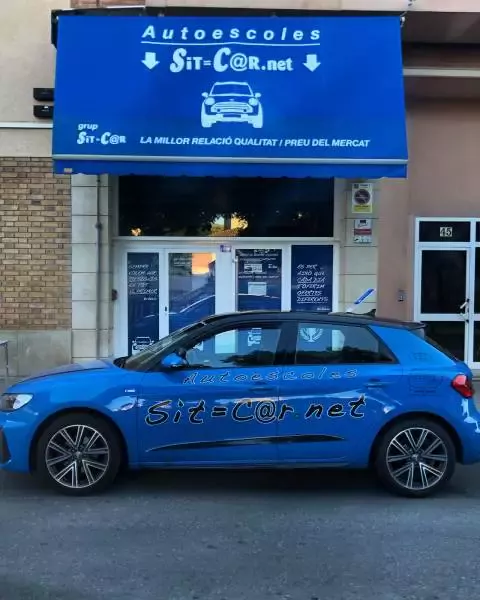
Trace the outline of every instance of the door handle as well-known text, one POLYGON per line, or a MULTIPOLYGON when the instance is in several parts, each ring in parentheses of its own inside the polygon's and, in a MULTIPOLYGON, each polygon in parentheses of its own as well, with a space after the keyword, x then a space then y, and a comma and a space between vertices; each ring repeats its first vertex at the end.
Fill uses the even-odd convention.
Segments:
POLYGON ((468 313, 470 300, 467 298, 463 304, 459 307, 459 313, 467 323, 469 322, 468 313))
POLYGON ((264 384, 259 383, 259 384, 252 386, 249 390, 249 391, 256 392, 270 392, 272 393, 276 391, 276 387, 275 386, 271 386, 264 384))
POLYGON ((373 380, 369 380, 367 384, 367 388, 382 388, 387 386, 388 384, 388 382, 376 379, 371 379, 373 380))

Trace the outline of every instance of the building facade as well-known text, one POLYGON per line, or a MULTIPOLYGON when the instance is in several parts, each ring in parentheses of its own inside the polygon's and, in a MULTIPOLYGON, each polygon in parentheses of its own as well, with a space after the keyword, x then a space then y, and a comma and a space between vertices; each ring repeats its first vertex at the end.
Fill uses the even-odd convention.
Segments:
MULTIPOLYGON (((10 340, 12 372, 21 376, 64 362, 131 353, 187 323, 213 312, 252 308, 344 310, 368 289, 376 290, 362 304, 362 312, 375 308, 384 315, 425 320, 431 335, 474 367, 480 367, 480 342, 475 299, 477 242, 480 216, 476 178, 480 122, 480 45, 474 45, 480 31, 480 9, 471 2, 378 0, 316 0, 286 3, 281 0, 148 2, 148 10, 119 0, 112 2, 76 1, 67 17, 60 2, 42 2, 38 22, 44 25, 19 37, 21 17, 9 11, 1 25, 9 31, 25 63, 21 78, 8 57, 0 58, 11 82, 10 94, 0 97, 0 199, 2 210, 0 250, 2 275, 1 303, 2 337, 10 340), (117 160, 106 159, 101 170, 85 164, 68 165, 60 158, 52 165, 51 122, 32 118, 33 87, 55 87, 55 125, 61 140, 68 114, 59 76, 71 70, 78 82, 82 62, 62 66, 61 20, 97 16, 113 19, 122 14, 157 20, 160 15, 204 18, 256 18, 284 10, 299 19, 323 18, 330 10, 336 17, 387 14, 403 22, 403 79, 408 140, 408 177, 397 176, 394 169, 370 178, 373 169, 353 173, 328 171, 303 177, 279 177, 277 173, 233 173, 195 172, 184 168, 157 173, 119 170, 117 160), (54 9, 53 36, 57 49, 50 42, 50 14, 54 9), (57 83, 53 83, 57 56, 57 83)), ((85 129, 76 133, 96 137, 85 101, 85 129)), ((361 103, 361 86, 351 90, 349 102, 361 103)), ((132 120, 143 111, 139 97, 132 120)))
POLYGON ((68 3, 44 0, 37 2, 24 0, 8 5, 0 5, 0 21, 2 90, 0 99, 0 339, 9 341, 10 359, 13 374, 27 374, 40 369, 46 364, 55 364, 70 357, 71 339, 71 202, 70 177, 54 175, 51 156, 51 122, 38 121, 33 115, 34 98, 32 90, 36 87, 53 87, 55 52, 50 42, 50 13, 53 8, 67 8, 68 3), (25 14, 29 15, 28 25, 25 19, 25 14))

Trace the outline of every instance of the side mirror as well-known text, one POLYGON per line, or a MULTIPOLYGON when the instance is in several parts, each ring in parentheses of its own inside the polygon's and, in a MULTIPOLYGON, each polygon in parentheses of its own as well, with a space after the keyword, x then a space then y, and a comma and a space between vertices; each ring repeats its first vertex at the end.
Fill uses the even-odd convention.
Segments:
POLYGON ((255 98, 257 98, 257 99, 261 97, 261 93, 257 93, 259 92, 255 93, 255 98))
POLYGON ((203 92, 202 95, 203 98, 207 98, 209 95, 207 92, 203 92))
POLYGON ((187 367, 188 363, 186 359, 182 357, 175 353, 173 353, 166 356, 161 362, 161 366, 166 369, 177 369, 187 367))

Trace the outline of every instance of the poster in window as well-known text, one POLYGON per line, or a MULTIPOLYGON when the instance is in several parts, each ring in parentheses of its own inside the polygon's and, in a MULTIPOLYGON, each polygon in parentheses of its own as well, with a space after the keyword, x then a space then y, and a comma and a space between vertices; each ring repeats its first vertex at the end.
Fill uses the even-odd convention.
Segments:
POLYGON ((159 340, 159 264, 158 253, 128 253, 127 260, 127 284, 128 306, 128 353, 134 355, 159 340))
POLYGON ((291 298, 291 309, 298 311, 315 311, 323 313, 328 313, 332 311, 333 303, 333 246, 319 245, 292 245, 291 281, 292 285, 291 298))
POLYGON ((237 310, 241 311, 252 310, 281 310, 282 249, 240 249, 236 251, 237 265, 237 310))

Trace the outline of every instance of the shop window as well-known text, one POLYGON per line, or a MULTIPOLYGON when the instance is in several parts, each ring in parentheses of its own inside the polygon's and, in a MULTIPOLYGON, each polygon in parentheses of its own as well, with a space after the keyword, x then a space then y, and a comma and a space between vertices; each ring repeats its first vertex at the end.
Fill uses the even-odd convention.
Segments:
POLYGON ((125 176, 119 178, 119 236, 146 236, 271 237, 333 237, 334 195, 334 181, 325 179, 291 179, 184 177, 161 177, 125 176))
POLYGON ((419 241, 422 242, 470 242, 470 221, 424 221, 420 223, 419 232, 419 241))
POLYGON ((305 322, 299 324, 297 338, 295 360, 296 365, 354 364, 393 363, 394 359, 375 335, 365 327, 356 326, 332 325, 305 322))

